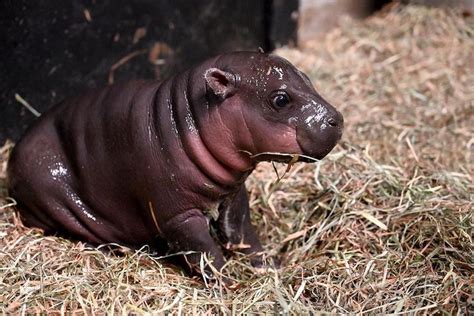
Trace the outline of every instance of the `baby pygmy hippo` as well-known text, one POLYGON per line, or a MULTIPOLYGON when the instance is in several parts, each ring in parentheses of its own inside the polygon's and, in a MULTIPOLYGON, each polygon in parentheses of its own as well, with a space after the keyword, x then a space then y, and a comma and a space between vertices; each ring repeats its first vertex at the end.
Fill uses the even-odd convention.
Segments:
POLYGON ((308 77, 284 59, 273 55, 253 52, 236 52, 217 56, 165 81, 139 81, 116 84, 65 100, 40 117, 14 148, 8 166, 9 188, 11 196, 18 202, 18 208, 25 224, 43 229, 47 233, 58 233, 94 244, 115 243, 137 248, 146 244, 160 248, 165 244, 171 252, 195 251, 184 258, 185 266, 192 269, 198 266, 203 252, 211 258, 213 266, 219 270, 225 263, 221 245, 249 255, 254 266, 261 267, 263 250, 250 219, 248 197, 244 182, 260 160, 272 160, 290 162, 319 160, 329 153, 341 137, 343 129, 343 116, 316 92, 308 77), (210 232, 212 224, 222 240, 216 241, 210 232))

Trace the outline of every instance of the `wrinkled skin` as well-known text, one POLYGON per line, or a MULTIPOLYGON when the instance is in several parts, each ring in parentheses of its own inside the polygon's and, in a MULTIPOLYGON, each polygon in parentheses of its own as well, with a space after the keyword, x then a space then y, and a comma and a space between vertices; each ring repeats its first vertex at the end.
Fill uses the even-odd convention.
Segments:
MULTIPOLYGON (((164 244, 172 252, 197 251, 185 257, 185 266, 195 269, 203 252, 208 254, 215 268, 220 269, 225 261, 221 246, 248 254, 254 266, 262 266, 263 249, 250 222, 248 195, 243 183, 260 159, 250 157, 256 154, 270 152, 306 155, 320 160, 332 149, 341 137, 343 126, 342 116, 315 91, 308 77, 282 58, 261 53, 237 52, 218 56, 163 82, 145 81, 117 84, 64 101, 43 115, 28 131, 12 152, 8 170, 10 195, 18 201, 18 208, 25 224, 41 228, 47 233, 58 233, 94 244, 117 243, 136 248, 147 244, 160 249, 164 244), (221 240, 215 240, 210 233, 211 224, 215 227, 221 240)), ((264 154, 264 160, 290 161, 291 156, 264 154)))

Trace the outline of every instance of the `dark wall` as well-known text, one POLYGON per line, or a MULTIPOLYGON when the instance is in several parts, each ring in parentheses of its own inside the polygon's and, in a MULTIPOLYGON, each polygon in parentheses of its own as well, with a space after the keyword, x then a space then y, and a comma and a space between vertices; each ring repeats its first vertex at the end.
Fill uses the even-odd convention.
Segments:
POLYGON ((8 138, 16 140, 36 117, 15 99, 15 94, 19 95, 38 111, 42 112, 67 96, 76 94, 89 87, 102 86, 108 83, 138 78, 163 78, 217 53, 235 50, 255 50, 260 47, 268 51, 275 46, 296 42, 296 22, 292 17, 292 12, 297 10, 298 0, 255 0, 233 1, 211 0, 205 1, 193 0, 76 0, 72 1, 56 0, 2 0, 0 4, 0 74, 0 145, 8 138))

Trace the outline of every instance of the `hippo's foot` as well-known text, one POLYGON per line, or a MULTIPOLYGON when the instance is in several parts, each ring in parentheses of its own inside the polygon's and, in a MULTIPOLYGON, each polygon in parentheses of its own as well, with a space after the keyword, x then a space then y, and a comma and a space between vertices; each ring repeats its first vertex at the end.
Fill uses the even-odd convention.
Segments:
POLYGON ((229 204, 224 206, 220 213, 217 224, 221 239, 224 240, 225 248, 232 251, 236 251, 242 253, 250 258, 250 262, 253 267, 264 267, 264 251, 253 226, 250 221, 248 194, 244 185, 242 185, 233 199, 229 204))
POLYGON ((174 217, 165 224, 162 232, 172 251, 183 253, 182 260, 186 269, 187 267, 189 272, 200 275, 204 278, 209 279, 214 277, 213 269, 220 271, 225 262, 222 252, 219 246, 213 238, 210 233, 207 219, 199 209, 191 209, 174 217))
POLYGON ((274 272, 280 269, 281 265, 281 261, 276 257, 272 257, 268 258, 268 257, 263 260, 259 262, 254 262, 253 264, 251 260, 251 262, 253 269, 256 273, 257 274, 265 274, 270 272, 274 272))

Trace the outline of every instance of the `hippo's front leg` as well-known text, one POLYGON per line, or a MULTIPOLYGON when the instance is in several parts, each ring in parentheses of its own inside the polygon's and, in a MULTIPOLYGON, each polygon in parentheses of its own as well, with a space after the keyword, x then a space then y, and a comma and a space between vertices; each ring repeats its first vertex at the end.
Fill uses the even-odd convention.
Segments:
POLYGON ((250 221, 249 202, 247 191, 243 183, 233 199, 223 205, 219 215, 218 224, 221 236, 226 244, 228 249, 237 251, 250 256, 252 266, 259 268, 263 266, 263 249, 253 226, 250 221))
MULTIPOLYGON (((195 253, 184 255, 184 260, 191 271, 200 273, 200 263, 202 256, 202 252, 213 258, 212 264, 219 272, 224 264, 224 258, 221 250, 216 242, 211 236, 207 219, 199 209, 192 209, 182 213, 178 214, 167 222, 162 232, 172 250, 177 252, 184 251, 195 251, 195 253)), ((205 267, 206 272, 210 272, 209 266, 205 267)))

